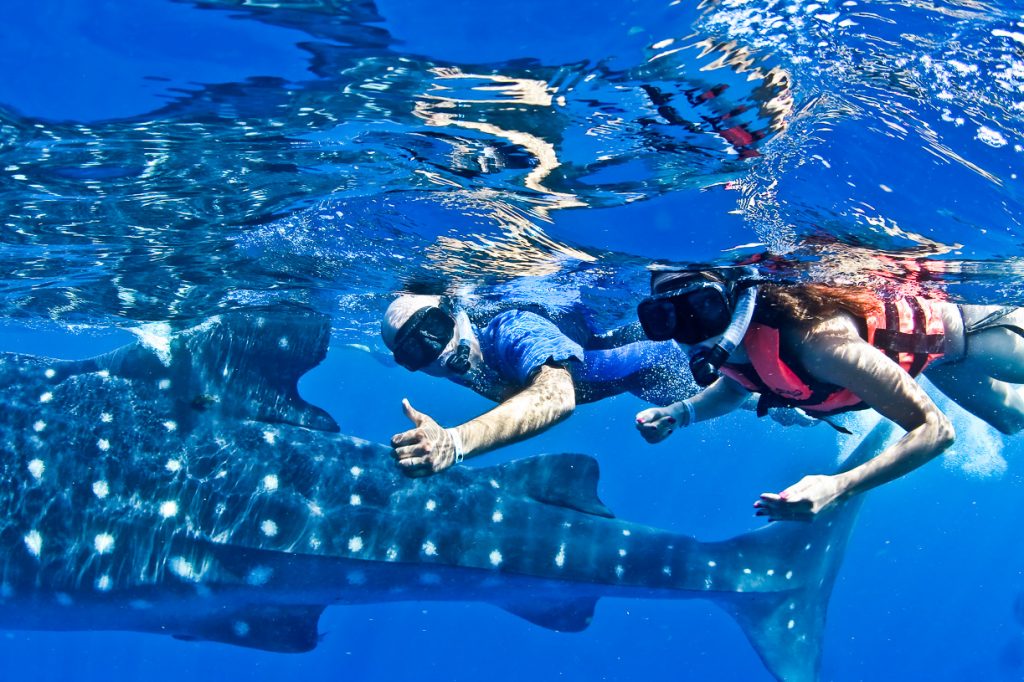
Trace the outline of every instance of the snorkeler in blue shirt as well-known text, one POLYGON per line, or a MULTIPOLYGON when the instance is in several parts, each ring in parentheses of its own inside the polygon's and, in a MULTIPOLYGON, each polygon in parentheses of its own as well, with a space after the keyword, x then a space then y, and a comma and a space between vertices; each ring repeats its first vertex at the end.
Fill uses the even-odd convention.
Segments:
POLYGON ((419 370, 457 382, 499 403, 497 407, 463 424, 446 429, 403 399, 403 408, 415 427, 392 437, 395 460, 404 472, 414 477, 435 474, 469 457, 527 438, 568 417, 578 405, 629 391, 649 402, 665 406, 691 393, 693 388, 680 379, 677 369, 687 359, 677 344, 639 341, 601 350, 587 350, 548 319, 531 311, 511 310, 496 315, 482 330, 473 325, 465 311, 455 310, 439 296, 402 295, 389 306, 382 321, 382 338, 400 365, 412 371, 419 370))

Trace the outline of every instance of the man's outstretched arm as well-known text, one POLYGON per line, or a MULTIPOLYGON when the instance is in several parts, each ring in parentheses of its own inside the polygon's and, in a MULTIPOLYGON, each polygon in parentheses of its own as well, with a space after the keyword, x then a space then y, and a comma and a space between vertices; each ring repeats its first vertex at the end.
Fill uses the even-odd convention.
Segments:
POLYGON ((461 425, 445 430, 430 416, 416 410, 404 399, 403 404, 406 414, 415 425, 413 429, 397 434, 392 439, 393 455, 404 472, 411 476, 424 476, 443 471, 464 457, 471 457, 529 437, 568 417, 575 408, 575 392, 572 378, 568 370, 561 366, 542 365, 533 376, 526 388, 491 410, 461 425))

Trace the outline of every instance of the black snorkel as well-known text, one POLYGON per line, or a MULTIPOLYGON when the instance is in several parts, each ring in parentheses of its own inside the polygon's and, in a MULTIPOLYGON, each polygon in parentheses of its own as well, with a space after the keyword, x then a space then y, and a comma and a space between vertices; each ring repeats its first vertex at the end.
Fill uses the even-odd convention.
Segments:
POLYGON ((455 349, 444 358, 442 365, 451 372, 460 376, 465 375, 471 368, 471 350, 470 339, 473 335, 470 321, 467 314, 460 310, 453 315, 459 339, 455 349))
POLYGON ((701 387, 708 387, 718 379, 720 369, 728 360, 731 354, 742 341, 751 323, 756 303, 758 287, 753 283, 744 285, 738 296, 730 323, 717 342, 712 347, 696 346, 691 353, 689 365, 694 381, 701 387))

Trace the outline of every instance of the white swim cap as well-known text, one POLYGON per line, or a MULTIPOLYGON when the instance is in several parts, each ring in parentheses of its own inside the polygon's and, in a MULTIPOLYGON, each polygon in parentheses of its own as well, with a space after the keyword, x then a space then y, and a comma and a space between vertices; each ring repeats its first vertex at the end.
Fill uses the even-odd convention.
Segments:
POLYGON ((398 331, 415 312, 425 307, 440 306, 440 296, 404 294, 400 296, 388 306, 381 321, 381 336, 388 349, 393 350, 393 341, 398 331))

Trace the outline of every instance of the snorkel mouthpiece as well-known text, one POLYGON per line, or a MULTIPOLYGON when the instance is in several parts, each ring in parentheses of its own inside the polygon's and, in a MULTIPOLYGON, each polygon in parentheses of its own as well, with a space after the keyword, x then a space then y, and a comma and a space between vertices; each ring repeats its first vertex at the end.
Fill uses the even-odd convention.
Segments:
POLYGON ((472 367, 471 358, 471 347, 470 340, 473 336, 472 325, 465 311, 460 310, 455 315, 455 325, 459 338, 456 348, 443 358, 442 365, 447 369, 455 374, 462 376, 468 373, 472 367))
POLYGON ((444 367, 456 374, 463 375, 467 373, 471 368, 470 355, 470 345, 468 340, 462 339, 458 342, 457 348, 446 357, 443 362, 444 367))
POLYGON ((729 325, 718 342, 710 347, 695 347, 690 357, 690 369, 696 383, 702 387, 706 387, 717 381, 719 369, 727 362, 729 357, 745 336, 753 316, 757 293, 757 285, 750 285, 744 289, 739 296, 729 325))

